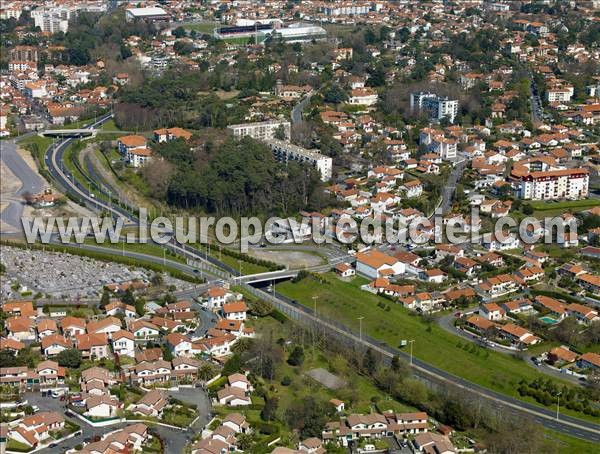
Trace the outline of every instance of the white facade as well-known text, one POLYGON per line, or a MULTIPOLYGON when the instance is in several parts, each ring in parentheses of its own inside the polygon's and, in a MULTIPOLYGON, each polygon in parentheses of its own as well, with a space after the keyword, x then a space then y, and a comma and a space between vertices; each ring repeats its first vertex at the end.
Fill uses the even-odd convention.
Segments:
POLYGON ((523 177, 520 186, 518 194, 521 199, 534 200, 543 200, 566 199, 576 200, 588 197, 589 187, 589 175, 587 169, 562 169, 543 172, 533 172, 523 177))
POLYGON ((426 112, 431 120, 439 120, 446 118, 452 123, 453 123, 458 112, 458 108, 459 104, 458 100, 451 100, 446 97, 441 97, 434 93, 426 92, 419 92, 417 93, 411 93, 410 100, 410 106, 413 111, 417 110, 426 112))
POLYGON ((239 139, 246 136, 250 137, 257 140, 268 140, 275 139, 275 132, 281 127, 283 127, 285 134, 285 138, 289 141, 291 132, 291 123, 288 121, 271 120, 269 121, 259 122, 230 125, 226 128, 232 133, 234 137, 239 139))
POLYGON ((332 159, 315 151, 306 149, 284 141, 274 139, 266 141, 266 143, 272 150, 279 161, 286 162, 290 160, 294 160, 300 162, 308 163, 317 168, 321 175, 321 180, 326 181, 330 180, 332 176, 332 159))
POLYGON ((65 33, 68 31, 69 21, 73 12, 67 8, 56 8, 58 7, 46 8, 35 8, 31 13, 31 16, 34 21, 34 25, 40 28, 42 32, 56 33, 61 32, 65 33))

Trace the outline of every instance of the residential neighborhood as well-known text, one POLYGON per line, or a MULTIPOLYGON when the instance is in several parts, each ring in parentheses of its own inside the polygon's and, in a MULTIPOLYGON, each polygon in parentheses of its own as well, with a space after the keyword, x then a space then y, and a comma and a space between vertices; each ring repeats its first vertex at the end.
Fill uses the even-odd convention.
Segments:
POLYGON ((600 442, 600 9, 599 0, 463 0, 199 1, 5 0, 0 9, 0 452, 255 454, 324 453, 595 453, 600 442))

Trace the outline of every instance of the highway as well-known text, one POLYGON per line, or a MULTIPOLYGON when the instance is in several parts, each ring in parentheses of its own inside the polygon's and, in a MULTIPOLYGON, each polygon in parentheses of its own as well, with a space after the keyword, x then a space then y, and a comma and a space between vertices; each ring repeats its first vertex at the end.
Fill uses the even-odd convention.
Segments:
POLYGON ((26 193, 35 194, 40 193, 46 185, 44 180, 34 171, 31 168, 17 152, 17 146, 14 139, 0 142, 0 159, 21 183, 21 187, 16 191, 13 197, 7 197, 3 194, 2 202, 8 202, 7 206, 0 215, 0 219, 8 225, 22 231, 21 217, 23 212, 24 201, 22 198, 26 193))
MULTIPOLYGON (((600 432, 598 424, 562 415, 560 420, 556 420, 556 413, 551 409, 543 408, 491 390, 448 373, 414 357, 413 364, 414 372, 430 381, 442 381, 484 398, 494 405, 500 405, 509 411, 529 415, 548 428, 573 436, 600 443, 600 432)), ((406 353, 386 345, 368 336, 362 336, 362 340, 346 326, 314 316, 309 309, 295 303, 282 295, 263 292, 247 284, 241 284, 245 289, 272 303, 287 314, 296 314, 301 321, 307 318, 311 321, 320 325, 324 330, 331 331, 364 347, 369 347, 389 357, 397 354, 406 358, 406 353)), ((118 216, 123 216, 137 225, 137 219, 119 207, 110 206, 90 196, 85 188, 73 182, 60 168, 58 163, 70 141, 68 140, 48 150, 47 163, 52 174, 64 186, 74 192, 93 207, 94 203, 118 216)), ((184 257, 207 262, 207 266, 224 268, 232 277, 240 275, 236 270, 201 252, 189 247, 184 247, 169 243, 168 247, 174 249, 184 257)), ((162 258, 137 253, 146 260, 162 263, 162 258)), ((107 116, 96 123, 98 124, 106 120, 111 116, 107 116)))

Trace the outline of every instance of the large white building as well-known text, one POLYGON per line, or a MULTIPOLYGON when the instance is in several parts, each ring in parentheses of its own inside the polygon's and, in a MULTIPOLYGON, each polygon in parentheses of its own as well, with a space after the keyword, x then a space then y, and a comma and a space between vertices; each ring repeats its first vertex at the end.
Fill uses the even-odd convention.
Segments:
POLYGON ((441 97, 434 93, 428 92, 420 92, 416 93, 411 93, 410 100, 410 107, 412 111, 418 110, 424 112, 426 112, 430 120, 439 120, 446 118, 452 123, 453 123, 458 112, 458 108, 459 104, 458 100, 451 100, 446 97, 441 97))
POLYGON ((518 193, 520 198, 531 200, 542 200, 567 199, 576 200, 588 197, 589 187, 589 173, 587 169, 581 168, 574 169, 562 169, 542 171, 534 171, 522 176, 521 179, 518 193))
POLYGON ((44 7, 40 8, 37 8, 31 11, 31 16, 34 21, 34 25, 40 28, 42 32, 56 33, 61 32, 66 33, 68 30, 69 20, 74 12, 72 9, 64 7, 44 7))
POLYGON ((303 163, 308 163, 316 168, 320 172, 322 181, 327 181, 331 179, 332 175, 332 159, 313 150, 309 150, 293 144, 292 143, 274 139, 265 141, 265 142, 273 152, 278 161, 285 162, 292 160, 303 163))
POLYGON ((159 7, 143 7, 139 8, 128 8, 126 11, 126 21, 132 21, 138 19, 149 21, 167 21, 170 19, 170 15, 163 9, 159 7))
POLYGON ((271 120, 267 121, 229 125, 227 128, 233 135, 237 139, 247 136, 257 140, 268 140, 275 139, 276 131, 281 127, 283 127, 285 138, 289 141, 291 132, 291 125, 289 121, 271 120))

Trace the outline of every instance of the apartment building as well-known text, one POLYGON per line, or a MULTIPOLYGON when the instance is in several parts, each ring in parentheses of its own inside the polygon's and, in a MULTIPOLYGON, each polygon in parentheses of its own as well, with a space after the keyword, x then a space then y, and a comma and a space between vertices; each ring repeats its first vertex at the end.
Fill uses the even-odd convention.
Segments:
POLYGON ((452 124, 458 114, 459 100, 452 100, 446 97, 442 97, 430 92, 419 92, 410 94, 410 105, 411 111, 419 111, 424 112, 428 115, 429 119, 438 121, 446 117, 452 124))
POLYGON ((543 200, 566 199, 576 200, 586 198, 589 192, 589 173, 587 169, 581 168, 574 169, 563 169, 544 171, 534 171, 522 176, 518 191, 518 195, 521 199, 534 200, 543 200))
POLYGON ((35 27, 39 27, 42 32, 56 33, 61 32, 65 33, 68 31, 69 21, 74 12, 70 8, 62 7, 43 7, 34 9, 31 13, 31 16, 34 21, 35 27))
POLYGON ((257 140, 268 140, 275 139, 275 133, 282 127, 285 134, 285 139, 289 141, 291 132, 291 125, 289 121, 269 120, 269 121, 246 123, 227 126, 227 129, 232 133, 235 138, 240 139, 247 136, 257 140))
POLYGON ((320 172, 322 181, 327 181, 331 179, 332 175, 332 159, 313 150, 309 150, 298 146, 291 143, 275 139, 265 141, 265 142, 273 152, 276 158, 282 162, 287 162, 291 160, 308 163, 316 168, 320 172))

